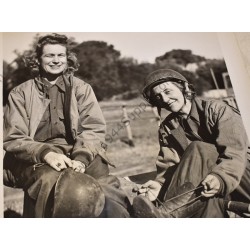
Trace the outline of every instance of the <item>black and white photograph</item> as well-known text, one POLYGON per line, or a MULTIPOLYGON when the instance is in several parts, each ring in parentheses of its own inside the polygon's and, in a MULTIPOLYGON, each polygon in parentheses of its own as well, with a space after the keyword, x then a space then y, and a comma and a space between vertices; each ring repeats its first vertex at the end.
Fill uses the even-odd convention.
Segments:
POLYGON ((12 0, 1 2, 0 29, 0 43, 1 117, 2 165, 0 169, 0 223, 1 247, 20 249, 122 249, 141 249, 146 250, 163 249, 245 249, 249 244, 248 218, 249 214, 249 149, 250 127, 249 111, 250 103, 250 54, 249 9, 246 1, 199 1, 195 0, 117 1, 112 0, 72 1, 53 1, 45 0, 41 2, 12 0))
POLYGON ((3 170, 4 198, 3 212, 4 218, 217 218, 250 218, 250 158, 249 137, 243 122, 238 101, 217 33, 212 32, 5 32, 2 34, 3 52, 3 170))

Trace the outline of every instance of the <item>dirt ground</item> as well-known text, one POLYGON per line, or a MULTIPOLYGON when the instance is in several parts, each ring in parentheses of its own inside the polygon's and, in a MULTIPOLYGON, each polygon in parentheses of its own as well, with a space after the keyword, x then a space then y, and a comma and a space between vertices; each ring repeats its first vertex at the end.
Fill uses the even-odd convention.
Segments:
MULTIPOLYGON (((127 128, 122 121, 123 115, 122 106, 125 102, 106 102, 100 103, 107 123, 107 132, 108 156, 111 161, 117 168, 110 167, 110 172, 120 177, 122 177, 154 171, 155 169, 155 160, 159 150, 158 143, 158 136, 157 131, 158 127, 156 118, 151 108, 145 108, 145 104, 143 105, 141 98, 136 100, 133 100, 126 103, 128 105, 126 109, 129 116, 134 146, 130 146, 127 132, 127 128)), ((4 217, 21 217, 23 209, 23 190, 4 187, 4 217)), ((125 181, 122 185, 126 185, 125 181)))

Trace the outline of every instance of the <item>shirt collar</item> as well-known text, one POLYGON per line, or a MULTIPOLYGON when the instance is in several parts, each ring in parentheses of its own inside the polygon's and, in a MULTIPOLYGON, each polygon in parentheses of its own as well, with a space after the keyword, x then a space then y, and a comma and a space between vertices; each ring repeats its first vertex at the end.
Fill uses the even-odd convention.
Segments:
POLYGON ((65 85, 64 80, 62 76, 59 76, 59 77, 56 82, 55 84, 59 87, 58 88, 64 92, 65 92, 65 85))
POLYGON ((197 104, 195 99, 193 99, 191 105, 190 113, 189 114, 187 118, 183 118, 183 116, 179 113, 171 113, 168 115, 168 119, 171 120, 174 118, 178 120, 182 120, 182 119, 186 120, 190 119, 198 122, 200 121, 199 115, 197 107, 197 104))
MULTIPOLYGON (((39 76, 40 77, 35 78, 37 82, 39 88, 40 86, 41 88, 41 85, 48 87, 50 87, 53 85, 51 84, 50 83, 50 82, 46 80, 46 79, 39 76)), ((64 92, 65 92, 65 87, 64 80, 62 76, 59 76, 55 84, 58 88, 64 92)))

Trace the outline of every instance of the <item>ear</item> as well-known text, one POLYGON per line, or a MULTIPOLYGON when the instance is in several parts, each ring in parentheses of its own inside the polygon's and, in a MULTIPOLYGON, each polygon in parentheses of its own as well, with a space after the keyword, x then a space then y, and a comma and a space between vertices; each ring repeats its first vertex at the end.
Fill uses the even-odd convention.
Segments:
POLYGON ((188 84, 188 82, 185 82, 184 85, 184 92, 183 93, 185 98, 189 100, 192 100, 195 94, 194 93, 189 87, 188 84))
POLYGON ((188 82, 185 82, 184 85, 185 93, 189 92, 190 90, 188 86, 188 82))
POLYGON ((40 63, 38 59, 35 59, 35 60, 38 66, 39 64, 40 66, 40 63))

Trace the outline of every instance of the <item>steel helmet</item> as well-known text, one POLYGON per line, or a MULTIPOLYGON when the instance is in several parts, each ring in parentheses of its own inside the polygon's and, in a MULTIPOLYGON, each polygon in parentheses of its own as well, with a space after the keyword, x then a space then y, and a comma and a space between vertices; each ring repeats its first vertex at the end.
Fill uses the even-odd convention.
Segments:
POLYGON ((185 81, 186 82, 188 83, 187 79, 184 76, 177 72, 173 70, 169 69, 161 69, 154 71, 147 76, 145 80, 145 86, 142 91, 142 94, 146 101, 150 103, 152 105, 154 105, 154 103, 151 96, 151 91, 153 87, 167 81, 172 81, 176 83, 178 83, 184 86, 185 81))
POLYGON ((52 217, 61 218, 89 218, 98 217, 101 213, 104 207, 105 201, 105 196, 98 182, 92 177, 86 174, 76 172, 70 168, 68 168, 62 172, 58 179, 55 187, 54 206, 53 210, 52 217))

